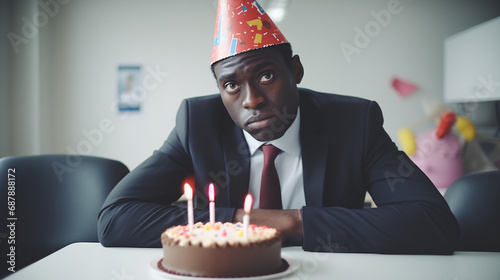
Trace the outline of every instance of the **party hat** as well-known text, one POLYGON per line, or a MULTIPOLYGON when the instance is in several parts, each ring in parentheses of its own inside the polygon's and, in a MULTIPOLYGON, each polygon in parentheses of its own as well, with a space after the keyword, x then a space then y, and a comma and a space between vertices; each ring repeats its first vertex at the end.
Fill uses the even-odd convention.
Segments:
POLYGON ((284 36, 272 21, 268 15, 256 1, 232 0, 219 0, 211 62, 212 64, 228 57, 248 51, 288 42, 284 36))

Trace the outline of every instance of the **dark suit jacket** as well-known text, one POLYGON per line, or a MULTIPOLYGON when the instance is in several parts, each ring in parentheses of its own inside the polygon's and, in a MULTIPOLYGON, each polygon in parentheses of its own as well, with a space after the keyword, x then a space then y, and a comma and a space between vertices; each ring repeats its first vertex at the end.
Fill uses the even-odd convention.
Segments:
MULTIPOLYGON (((304 250, 313 251, 401 253, 451 254, 459 233, 458 226, 444 199, 429 180, 404 153, 400 152, 383 129, 383 118, 380 108, 375 102, 353 97, 321 93, 300 89, 301 122, 300 134, 303 162, 303 175, 306 206, 302 208, 304 234, 302 244, 304 250), (366 190, 370 193, 379 208, 363 209, 366 190)), ((248 191, 249 171, 249 152, 242 131, 230 118, 218 94, 184 100, 178 112, 175 127, 162 147, 121 181, 109 195, 99 216, 99 234, 101 243, 105 246, 160 246, 160 233, 170 226, 187 223, 186 209, 182 205, 172 204, 182 195, 183 181, 193 175, 196 183, 195 221, 208 221, 207 185, 212 181, 217 185, 216 200, 216 219, 223 222, 232 221, 235 208, 242 208, 244 197, 248 191)))

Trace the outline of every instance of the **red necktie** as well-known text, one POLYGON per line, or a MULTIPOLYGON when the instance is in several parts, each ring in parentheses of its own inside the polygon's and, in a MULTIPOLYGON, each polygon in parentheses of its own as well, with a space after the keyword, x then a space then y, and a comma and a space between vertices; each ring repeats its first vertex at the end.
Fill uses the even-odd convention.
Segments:
POLYGON ((279 180, 274 161, 281 150, 273 145, 263 145, 262 150, 264 154, 264 164, 262 174, 260 194, 260 202, 259 209, 282 209, 282 204, 280 186, 279 180))

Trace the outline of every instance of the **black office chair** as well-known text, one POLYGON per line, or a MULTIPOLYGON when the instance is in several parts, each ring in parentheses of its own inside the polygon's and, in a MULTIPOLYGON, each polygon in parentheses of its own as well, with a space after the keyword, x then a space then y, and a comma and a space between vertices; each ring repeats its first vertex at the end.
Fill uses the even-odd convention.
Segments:
MULTIPOLYGON (((125 165, 118 161, 98 157, 71 155, 40 155, 36 156, 5 157, 0 159, 1 183, 0 199, 2 207, 0 214, 2 225, 0 232, 0 244, 2 259, 11 251, 9 246, 15 246, 15 257, 16 271, 40 259, 69 244, 76 242, 98 242, 97 231, 97 215, 110 190, 130 171, 125 165), (6 227, 5 223, 16 226, 10 228, 6 227)), ((2 261, 2 273, 9 272, 4 267, 6 262, 2 261)))
POLYGON ((444 194, 444 198, 448 203, 460 226, 461 232, 461 236, 460 241, 456 250, 461 251, 489 251, 500 252, 500 170, 465 175, 453 183, 444 194))

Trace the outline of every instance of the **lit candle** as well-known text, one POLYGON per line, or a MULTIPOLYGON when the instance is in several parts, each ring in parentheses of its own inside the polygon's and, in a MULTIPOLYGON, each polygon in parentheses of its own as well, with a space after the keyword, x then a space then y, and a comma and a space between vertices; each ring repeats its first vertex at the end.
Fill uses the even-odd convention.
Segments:
POLYGON ((215 198, 215 194, 214 185, 211 183, 210 182, 208 193, 209 191, 209 210, 210 222, 213 226, 215 223, 215 204, 214 200, 215 198))
POLYGON ((244 238, 245 239, 249 238, 248 237, 248 233, 250 221, 250 216, 249 216, 251 208, 252 208, 253 200, 251 194, 247 194, 244 204, 244 213, 245 211, 243 218, 244 238))
POLYGON ((189 229, 191 233, 193 229, 194 220, 193 211, 193 204, 192 200, 193 196, 193 191, 191 187, 187 182, 184 186, 184 192, 186 196, 187 200, 188 219, 189 229))

